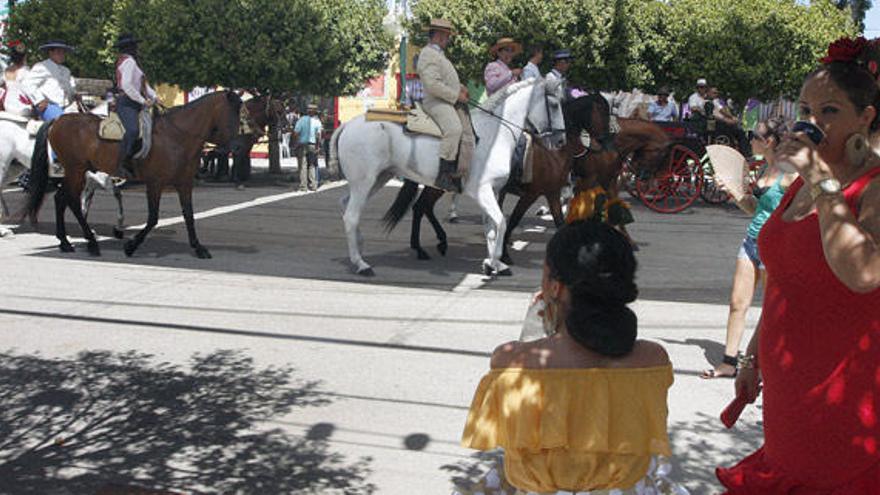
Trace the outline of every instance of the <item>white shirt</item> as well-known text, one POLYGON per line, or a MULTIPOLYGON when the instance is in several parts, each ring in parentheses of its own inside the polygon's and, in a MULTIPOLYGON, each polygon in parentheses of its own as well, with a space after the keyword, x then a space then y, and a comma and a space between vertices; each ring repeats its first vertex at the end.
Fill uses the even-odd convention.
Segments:
POLYGON ((117 83, 119 90, 123 92, 128 98, 142 105, 145 103, 145 97, 156 100, 156 92, 149 84, 145 84, 145 79, 144 74, 133 57, 125 55, 123 61, 117 66, 117 83))
POLYGON ((530 60, 523 69, 521 76, 521 80, 525 80, 529 78, 534 78, 538 79, 542 77, 541 76, 540 69, 533 63, 530 60))
POLYGON ((690 113, 698 113, 705 116, 704 106, 706 101, 698 92, 694 92, 688 99, 688 105, 690 113))
POLYGON ((14 79, 5 79, 6 89, 6 93, 4 99, 4 105, 5 111, 22 116, 30 116, 32 112, 32 103, 25 92, 23 86, 23 82, 27 76, 29 70, 27 66, 23 66, 17 70, 14 79))
POLYGON ((22 82, 24 91, 35 105, 44 100, 65 107, 71 103, 75 94, 75 81, 72 77, 69 68, 56 63, 49 58, 34 65, 22 82))

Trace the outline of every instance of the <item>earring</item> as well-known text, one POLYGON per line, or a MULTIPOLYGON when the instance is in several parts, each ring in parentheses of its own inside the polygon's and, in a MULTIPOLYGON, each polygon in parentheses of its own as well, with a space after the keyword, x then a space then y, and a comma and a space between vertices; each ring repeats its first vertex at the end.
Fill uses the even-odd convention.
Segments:
POLYGON ((862 133, 854 133, 845 143, 846 156, 850 164, 854 166, 859 166, 863 164, 867 157, 868 151, 867 139, 862 133))

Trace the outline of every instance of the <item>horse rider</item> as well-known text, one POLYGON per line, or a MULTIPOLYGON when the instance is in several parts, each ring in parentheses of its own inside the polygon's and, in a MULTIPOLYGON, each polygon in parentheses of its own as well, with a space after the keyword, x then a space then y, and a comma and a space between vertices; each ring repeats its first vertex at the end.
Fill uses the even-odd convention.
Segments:
POLYGON ((68 52, 74 51, 73 47, 60 40, 51 40, 38 48, 48 54, 46 59, 34 65, 23 80, 23 86, 28 98, 34 103, 39 116, 44 122, 51 122, 64 113, 64 108, 74 101, 78 100, 75 90, 75 81, 72 77, 70 71, 64 64, 68 52))
POLYGON ((437 188, 450 191, 461 192, 461 178, 468 169, 475 145, 475 140, 467 107, 469 96, 467 88, 461 84, 456 69, 446 57, 444 51, 454 33, 451 23, 444 19, 433 19, 427 27, 429 44, 420 51, 417 72, 424 88, 423 110, 440 126, 441 134, 439 170, 435 184, 437 188))
POLYGON ((10 63, 4 71, 2 81, 5 91, 0 99, 0 108, 9 113, 24 117, 30 117, 33 113, 33 105, 24 90, 23 83, 29 71, 25 46, 19 41, 12 41, 7 44, 4 50, 9 55, 10 63))
POLYGON ((487 95, 490 96, 499 90, 512 82, 517 81, 522 73, 522 69, 517 68, 513 69, 510 68, 513 58, 522 52, 522 45, 516 42, 511 38, 501 38, 491 47, 490 53, 496 59, 485 66, 484 71, 484 79, 487 95))
POLYGON ((539 67, 543 60, 544 54, 543 46, 539 45, 531 45, 528 49, 528 54, 529 58, 527 63, 523 69, 520 78, 523 80, 531 78, 538 79, 542 77, 539 67))
POLYGON ((135 174, 132 164, 135 143, 139 136, 139 114, 145 107, 150 108, 156 101, 156 91, 149 85, 145 76, 137 61, 138 47, 139 41, 131 33, 121 34, 115 46, 119 53, 116 63, 116 81, 118 96, 116 103, 116 110, 125 130, 120 146, 115 176, 125 179, 132 178, 135 174))
POLYGON ((545 80, 549 89, 555 90, 561 102, 566 99, 566 94, 567 80, 566 75, 570 68, 573 58, 571 51, 567 49, 560 49, 553 53, 552 59, 553 63, 553 67, 551 71, 545 75, 545 80))

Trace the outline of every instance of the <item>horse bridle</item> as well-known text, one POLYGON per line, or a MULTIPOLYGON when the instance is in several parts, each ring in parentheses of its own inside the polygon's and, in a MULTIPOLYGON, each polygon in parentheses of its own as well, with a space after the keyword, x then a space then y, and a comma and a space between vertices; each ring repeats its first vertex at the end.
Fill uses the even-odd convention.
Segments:
MULTIPOLYGON (((552 127, 552 119, 550 113, 549 97, 546 90, 544 95, 545 103, 545 108, 547 113, 548 129, 541 131, 534 129, 534 125, 530 120, 527 113, 526 122, 532 128, 517 124, 506 119, 481 106, 478 101, 471 99, 467 100, 469 105, 479 110, 500 121, 505 128, 516 138, 516 129, 523 133, 527 133, 537 138, 541 139, 552 135, 560 130, 552 127)), ((560 132, 566 132, 563 128, 560 132)))

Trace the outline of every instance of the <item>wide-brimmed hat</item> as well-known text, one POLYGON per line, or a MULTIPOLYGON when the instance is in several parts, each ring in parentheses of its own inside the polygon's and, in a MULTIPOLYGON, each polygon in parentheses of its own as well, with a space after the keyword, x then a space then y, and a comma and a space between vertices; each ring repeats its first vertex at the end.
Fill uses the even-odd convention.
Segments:
POLYGON ((570 50, 566 49, 561 49, 554 52, 552 58, 553 61, 570 60, 574 59, 574 57, 570 50))
POLYGON ((315 104, 308 104, 307 107, 307 111, 316 111, 318 110, 318 106, 315 104))
POLYGON ((120 35, 117 41, 114 45, 114 48, 121 49, 137 45, 141 41, 132 34, 130 33, 125 33, 120 35))
POLYGON ((451 34, 455 34, 455 30, 452 24, 448 21, 444 19, 438 18, 433 18, 429 23, 429 24, 423 27, 423 31, 443 31, 447 32, 451 34))
POLYGON ((56 40, 50 40, 45 43, 38 48, 41 50, 47 50, 59 48, 64 49, 68 51, 75 51, 74 47, 69 45, 62 40, 56 40))
POLYGON ((522 45, 514 40, 513 38, 505 37, 500 39, 490 48, 490 52, 493 56, 497 56, 497 53, 502 49, 508 47, 512 47, 514 54, 514 56, 520 54, 522 51, 522 45))
POLYGON ((704 78, 699 78, 696 83, 696 86, 699 87, 704 86, 708 86, 708 83, 706 79, 704 78))

